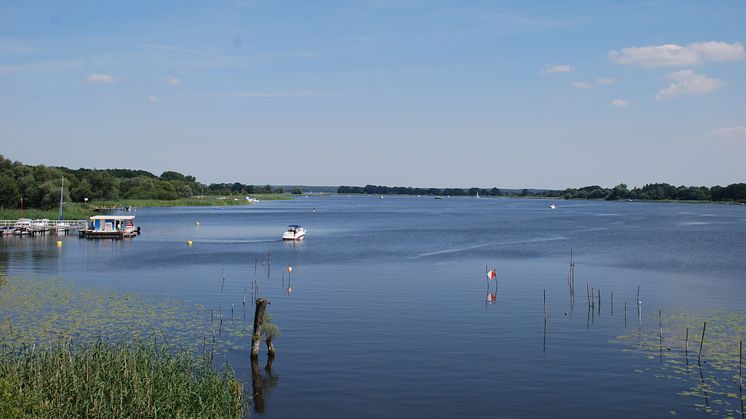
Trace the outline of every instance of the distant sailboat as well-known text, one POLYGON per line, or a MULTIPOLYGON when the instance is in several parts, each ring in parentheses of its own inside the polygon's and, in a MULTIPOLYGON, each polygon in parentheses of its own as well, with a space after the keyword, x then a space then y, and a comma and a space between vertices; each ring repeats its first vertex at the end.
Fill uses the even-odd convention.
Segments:
POLYGON ((59 213, 58 218, 59 222, 56 225, 56 232, 59 234, 63 234, 68 232, 70 225, 64 222, 64 176, 61 179, 61 187, 60 196, 59 213))

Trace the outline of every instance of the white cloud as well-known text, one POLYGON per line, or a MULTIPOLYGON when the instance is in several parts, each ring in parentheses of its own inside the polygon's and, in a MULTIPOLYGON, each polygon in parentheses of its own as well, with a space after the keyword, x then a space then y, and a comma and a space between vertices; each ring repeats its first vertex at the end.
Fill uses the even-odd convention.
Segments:
POLYGON ((89 75, 88 75, 86 79, 88 82, 95 83, 99 83, 106 84, 113 83, 115 82, 115 78, 111 75, 107 74, 101 74, 93 73, 89 75))
POLYGON ((672 98, 684 95, 701 95, 709 93, 718 89, 723 86, 723 81, 696 73, 692 70, 684 70, 672 73, 666 77, 674 81, 668 87, 657 92, 655 98, 659 100, 672 98))
POLYGON ((592 87, 591 83, 584 81, 577 81, 570 84, 573 84, 571 85, 579 89, 591 89, 592 87))
POLYGON ((598 78, 595 82, 599 85, 610 85, 615 84, 617 80, 614 78, 598 78))
POLYGON ((746 125, 742 126, 727 127, 716 129, 709 133, 714 137, 722 139, 731 139, 746 140, 746 125))
POLYGON ((610 102, 610 105, 617 107, 625 107, 629 106, 629 102, 623 99, 615 99, 610 102))
POLYGON ((157 97, 150 95, 152 96, 148 96, 147 100, 153 103, 158 101, 157 97))
POLYGON ((574 71, 574 69, 571 65, 567 64, 561 64, 559 65, 546 65, 542 71, 542 73, 547 74, 567 73, 570 72, 574 71))
POLYGON ((173 85, 180 85, 183 83, 181 79, 174 77, 170 77, 167 81, 168 84, 173 85))
POLYGON ((623 48, 620 52, 611 50, 608 55, 610 59, 621 64, 639 65, 645 67, 682 66, 701 64, 708 61, 736 61, 746 58, 746 53, 742 44, 738 42, 730 44, 725 42, 703 42, 699 43, 692 43, 685 46, 670 44, 623 48))

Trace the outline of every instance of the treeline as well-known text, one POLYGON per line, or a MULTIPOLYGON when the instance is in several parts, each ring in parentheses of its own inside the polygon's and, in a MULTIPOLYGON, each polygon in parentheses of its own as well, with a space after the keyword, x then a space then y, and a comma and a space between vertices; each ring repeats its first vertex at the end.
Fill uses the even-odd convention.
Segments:
POLYGON ((468 189, 452 188, 438 189, 440 188, 430 188, 394 187, 370 185, 364 187, 352 186, 340 186, 337 191, 340 194, 371 194, 386 195, 390 194, 409 195, 430 195, 437 196, 441 195, 464 196, 475 196, 478 194, 484 196, 497 196, 501 195, 500 189, 496 188, 488 189, 472 188, 468 189))
POLYGON ((746 183, 735 183, 724 187, 715 185, 711 187, 701 186, 676 186, 665 183, 647 184, 640 188, 637 187, 630 189, 624 183, 611 188, 603 188, 599 186, 587 186, 579 189, 571 188, 554 192, 553 196, 572 199, 639 200, 674 200, 697 201, 731 201, 746 202, 746 183))
POLYGON ((65 178, 64 201, 83 202, 87 198, 91 201, 99 200, 142 199, 172 200, 205 194, 222 195, 281 192, 272 189, 269 185, 263 186, 246 185, 239 183, 206 185, 197 181, 194 176, 185 175, 174 171, 165 171, 159 176, 144 170, 118 169, 74 169, 41 165, 32 166, 6 159, 0 154, 0 208, 19 208, 21 197, 25 208, 53 209, 59 204, 61 179, 65 178))
POLYGON ((474 188, 465 189, 459 188, 428 188, 394 187, 368 185, 364 187, 354 186, 340 186, 337 192, 341 194, 380 194, 423 195, 477 196, 511 196, 561 198, 566 199, 630 200, 676 200, 699 201, 731 201, 746 202, 746 183, 735 183, 724 187, 720 186, 675 186, 665 183, 655 183, 629 189, 624 183, 612 188, 605 188, 598 186, 588 186, 580 188, 570 188, 562 190, 531 190, 527 189, 503 191, 497 188, 486 189, 474 188))

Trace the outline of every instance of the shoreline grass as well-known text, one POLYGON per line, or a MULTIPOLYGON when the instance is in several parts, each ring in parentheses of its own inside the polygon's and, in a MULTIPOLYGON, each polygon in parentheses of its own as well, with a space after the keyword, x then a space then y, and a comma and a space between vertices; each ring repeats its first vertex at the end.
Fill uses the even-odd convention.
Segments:
POLYGON ((166 347, 142 341, 124 344, 112 344, 101 341, 74 346, 67 340, 45 349, 25 345, 20 348, 4 344, 0 350, 0 417, 171 417, 175 418, 202 417, 241 418, 247 410, 248 398, 244 396, 243 387, 227 364, 222 371, 216 370, 207 359, 188 352, 173 353, 166 347))
MULTIPOLYGON (((248 205, 252 203, 245 200, 244 196, 237 197, 231 196, 209 196, 185 198, 173 200, 139 199, 100 200, 91 201, 86 204, 74 202, 65 203, 64 210, 64 219, 85 219, 97 213, 93 208, 108 207, 122 208, 128 206, 136 208, 141 207, 176 207, 199 206, 229 206, 248 205)), ((41 219, 58 219, 59 209, 24 209, 23 212, 19 209, 0 208, 0 220, 16 220, 20 218, 41 219)), ((277 200, 293 200, 293 196, 289 194, 256 194, 251 197, 264 201, 277 200)))

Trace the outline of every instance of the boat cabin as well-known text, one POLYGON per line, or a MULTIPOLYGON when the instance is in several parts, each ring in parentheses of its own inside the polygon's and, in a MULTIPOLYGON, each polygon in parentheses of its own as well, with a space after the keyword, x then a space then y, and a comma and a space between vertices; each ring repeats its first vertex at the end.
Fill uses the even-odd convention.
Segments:
POLYGON ((136 236, 140 231, 139 227, 134 225, 134 220, 135 216, 107 215, 98 215, 90 217, 88 224, 85 229, 80 231, 80 236, 88 238, 120 238, 136 236))

